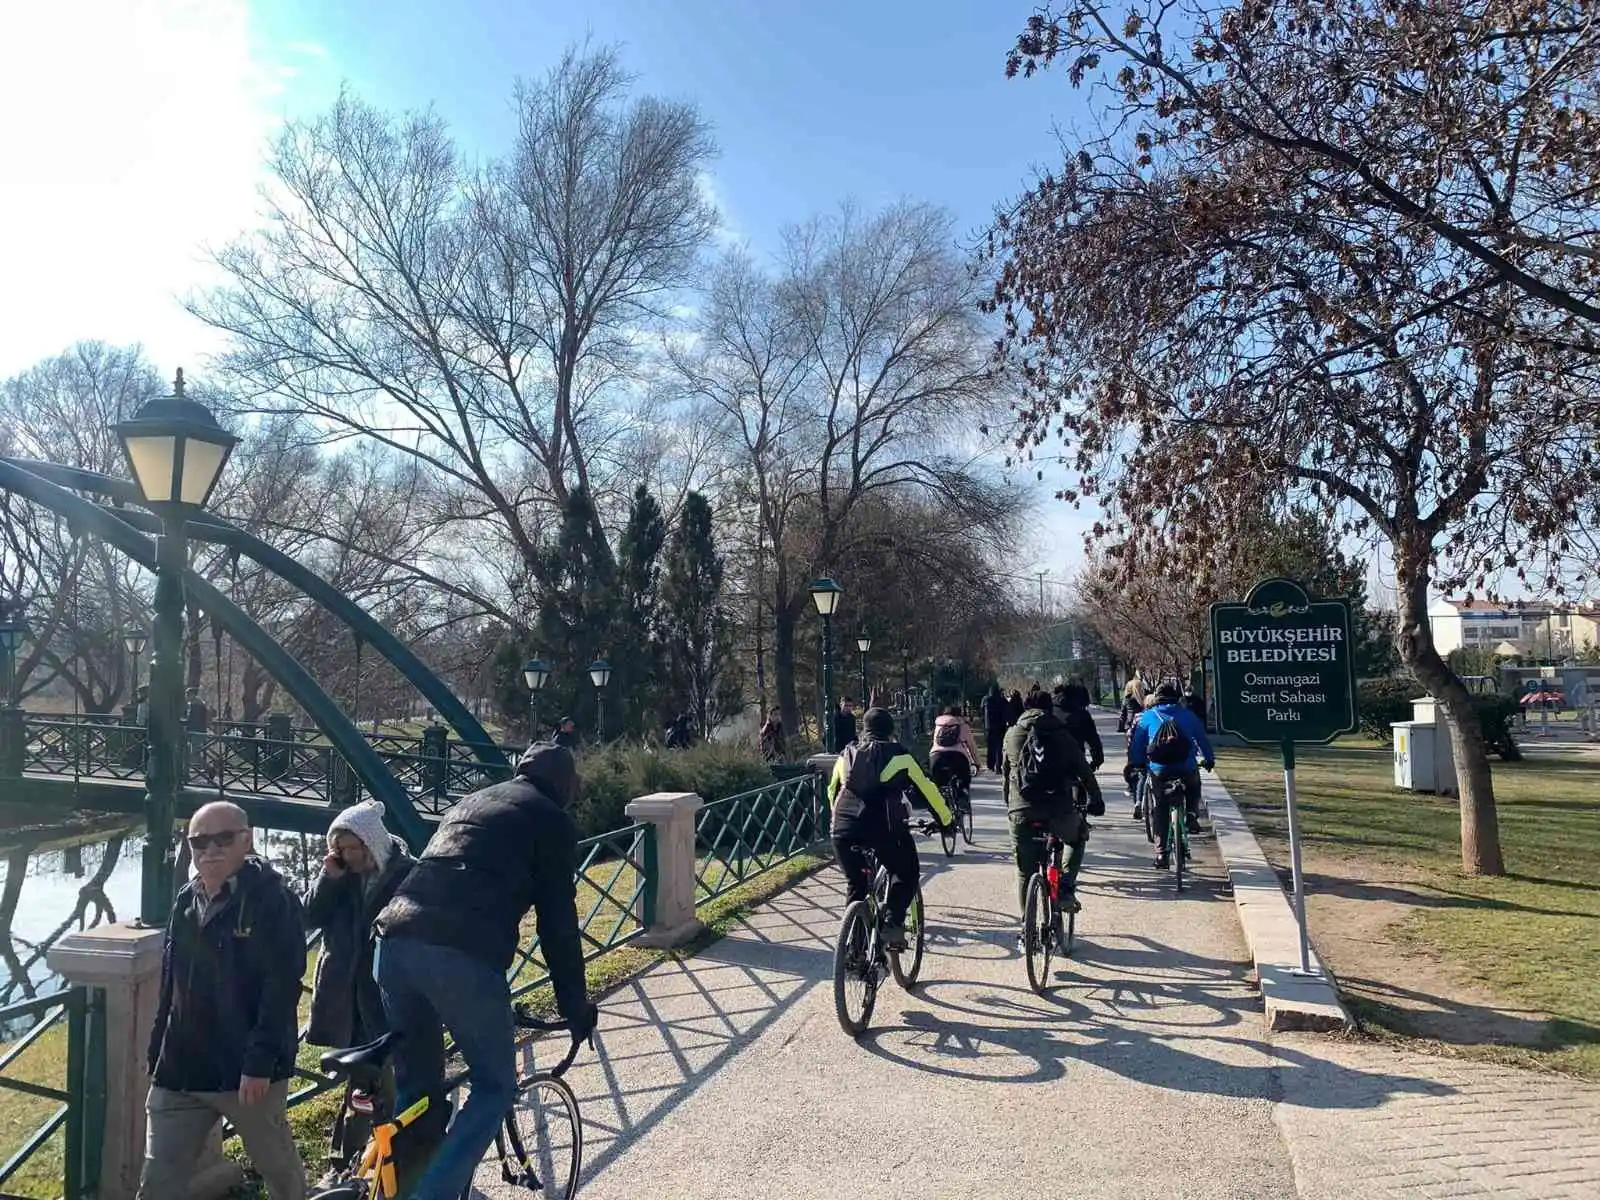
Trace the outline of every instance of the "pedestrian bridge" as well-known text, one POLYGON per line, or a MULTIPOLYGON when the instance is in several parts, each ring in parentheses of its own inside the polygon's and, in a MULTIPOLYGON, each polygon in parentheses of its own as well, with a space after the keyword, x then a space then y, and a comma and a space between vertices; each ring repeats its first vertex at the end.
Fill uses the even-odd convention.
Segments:
MULTIPOLYGON (((219 797, 243 805, 263 823, 287 830, 322 831, 330 814, 363 798, 367 793, 349 762, 317 730, 293 727, 284 719, 264 724, 222 723, 209 732, 184 734, 183 801, 187 809, 219 797)), ((95 809, 111 812, 142 812, 147 742, 145 730, 107 715, 44 714, 11 709, 0 714, 0 800, 48 810, 95 809)), ((423 817, 436 819, 462 796, 508 776, 507 759, 513 763, 520 748, 471 743, 450 736, 447 727, 434 724, 415 736, 369 733, 362 735, 423 817)))

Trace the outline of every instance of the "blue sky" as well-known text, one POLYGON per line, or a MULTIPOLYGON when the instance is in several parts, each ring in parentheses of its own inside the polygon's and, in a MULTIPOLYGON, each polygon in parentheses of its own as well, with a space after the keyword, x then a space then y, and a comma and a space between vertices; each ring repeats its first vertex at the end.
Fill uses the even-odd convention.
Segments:
MULTIPOLYGON (((1071 125, 1085 103, 1058 74, 1007 81, 1004 57, 1033 6, 985 0, 593 0, 583 4, 498 0, 75 0, 70 4, 19 6, 0 41, 0 107, 30 119, 0 123, 0 161, 31 165, 0 177, 0 215, 8 296, 0 377, 84 338, 143 343, 162 370, 201 366, 216 338, 182 312, 179 298, 212 279, 203 253, 254 223, 263 147, 281 122, 325 109, 343 83, 387 109, 436 107, 469 154, 491 155, 507 148, 514 124, 509 100, 515 79, 540 77, 574 42, 618 43, 641 91, 695 100, 714 129, 721 151, 710 180, 730 235, 770 253, 782 229, 851 197, 872 206, 909 196, 947 206, 963 236, 974 239, 1000 204, 1057 160, 1055 124, 1071 125)), ((1053 505, 1040 563, 1061 579, 1078 556, 1077 519, 1053 505)))

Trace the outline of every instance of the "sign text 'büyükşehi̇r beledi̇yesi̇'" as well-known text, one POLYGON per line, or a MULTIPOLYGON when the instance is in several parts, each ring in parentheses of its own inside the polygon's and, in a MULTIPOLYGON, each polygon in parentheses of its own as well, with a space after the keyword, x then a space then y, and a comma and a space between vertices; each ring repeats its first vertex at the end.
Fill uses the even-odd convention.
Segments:
POLYGON ((1309 628, 1240 628, 1219 630, 1219 639, 1225 650, 1226 661, 1230 663, 1330 663, 1338 661, 1338 645, 1344 641, 1344 632, 1339 626, 1321 626, 1309 628))

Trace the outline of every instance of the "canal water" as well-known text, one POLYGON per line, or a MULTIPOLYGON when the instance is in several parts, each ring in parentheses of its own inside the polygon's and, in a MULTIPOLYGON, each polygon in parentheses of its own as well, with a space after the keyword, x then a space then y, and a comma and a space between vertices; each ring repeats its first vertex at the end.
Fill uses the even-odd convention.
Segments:
MULTIPOLYGON (((67 933, 114 921, 128 921, 138 916, 143 839, 143 823, 106 819, 89 819, 65 826, 0 829, 0 959, 0 1007, 56 990, 60 983, 45 963, 47 949, 67 933)), ((319 873, 326 843, 322 835, 255 829, 255 848, 303 895, 319 873)))

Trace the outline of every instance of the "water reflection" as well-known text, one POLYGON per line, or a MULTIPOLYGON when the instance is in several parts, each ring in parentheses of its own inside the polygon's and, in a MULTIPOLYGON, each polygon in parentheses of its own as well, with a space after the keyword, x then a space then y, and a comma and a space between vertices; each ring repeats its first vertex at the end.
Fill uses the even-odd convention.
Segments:
MULTIPOLYGON (((67 824, 21 829, 0 829, 0 999, 1 1006, 55 991, 61 983, 44 962, 49 949, 68 933, 138 916, 144 836, 142 822, 124 817, 87 817, 67 824)), ((305 894, 319 871, 326 846, 321 835, 255 829, 256 852, 268 859, 297 892, 305 894)), ((180 859, 180 879, 189 874, 186 847, 180 859)))

